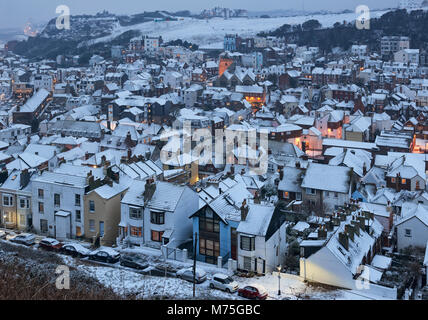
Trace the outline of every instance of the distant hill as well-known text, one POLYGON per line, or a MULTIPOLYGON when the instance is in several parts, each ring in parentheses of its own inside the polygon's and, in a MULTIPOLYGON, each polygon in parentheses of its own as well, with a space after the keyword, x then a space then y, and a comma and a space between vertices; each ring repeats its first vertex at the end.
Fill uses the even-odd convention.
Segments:
POLYGON ((370 21, 370 30, 358 30, 355 25, 355 22, 336 22, 333 27, 314 30, 305 30, 304 25, 284 25, 277 29, 270 32, 262 32, 258 34, 264 36, 268 35, 271 36, 284 37, 290 42, 296 43, 299 45, 318 46, 323 51, 330 52, 332 48, 339 47, 347 49, 354 44, 367 44, 371 49, 378 50, 380 45, 380 37, 392 35, 403 36, 409 36, 411 40, 411 48, 427 48, 428 44, 428 12, 423 10, 419 10, 408 12, 404 9, 387 12, 378 18, 372 18, 370 21))

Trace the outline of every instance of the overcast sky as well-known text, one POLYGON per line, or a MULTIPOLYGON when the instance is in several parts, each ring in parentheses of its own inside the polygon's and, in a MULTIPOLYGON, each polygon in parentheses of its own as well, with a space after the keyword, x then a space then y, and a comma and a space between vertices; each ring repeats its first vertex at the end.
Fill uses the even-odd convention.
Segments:
POLYGON ((307 10, 333 10, 354 9, 357 5, 365 4, 374 9, 379 8, 396 7, 399 0, 370 0, 365 3, 359 0, 263 0, 159 0, 65 0, 0 0, 0 28, 12 28, 21 27, 28 22, 34 23, 47 21, 56 16, 55 10, 58 5, 65 4, 69 6, 72 14, 78 14, 87 13, 92 14, 101 11, 105 9, 113 13, 122 14, 140 13, 144 11, 165 10, 173 11, 184 10, 189 10, 193 12, 198 12, 202 9, 211 8, 217 6, 232 8, 241 8, 253 11, 257 11, 283 9, 302 9, 303 7, 307 10))

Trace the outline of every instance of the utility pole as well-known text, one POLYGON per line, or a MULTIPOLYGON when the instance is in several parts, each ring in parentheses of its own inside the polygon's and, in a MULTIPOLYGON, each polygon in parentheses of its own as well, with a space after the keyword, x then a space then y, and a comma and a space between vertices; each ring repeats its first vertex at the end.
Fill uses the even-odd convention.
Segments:
POLYGON ((195 294, 196 280, 196 260, 197 242, 197 233, 195 233, 194 248, 194 254, 193 271, 193 298, 195 298, 195 294))

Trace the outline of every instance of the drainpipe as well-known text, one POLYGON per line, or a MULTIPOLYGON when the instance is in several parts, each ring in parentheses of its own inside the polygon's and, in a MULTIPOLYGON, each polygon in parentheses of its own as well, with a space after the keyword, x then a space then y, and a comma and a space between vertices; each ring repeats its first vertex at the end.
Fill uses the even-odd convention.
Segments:
POLYGON ((304 257, 300 259, 303 261, 303 273, 304 281, 306 281, 306 260, 304 257))

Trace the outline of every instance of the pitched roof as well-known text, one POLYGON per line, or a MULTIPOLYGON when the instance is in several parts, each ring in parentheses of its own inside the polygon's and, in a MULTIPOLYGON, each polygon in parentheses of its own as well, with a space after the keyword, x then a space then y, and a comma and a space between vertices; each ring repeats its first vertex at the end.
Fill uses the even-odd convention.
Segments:
POLYGON ((350 184, 350 174, 352 173, 352 169, 346 167, 325 165, 326 164, 310 163, 306 171, 302 184, 302 188, 308 188, 320 190, 336 192, 343 193, 348 193, 350 184))
POLYGON ((237 229, 237 232, 246 234, 250 235, 261 236, 265 236, 267 232, 270 222, 274 212, 275 208, 274 206, 270 206, 258 204, 248 204, 249 209, 248 214, 245 221, 241 221, 237 229))

